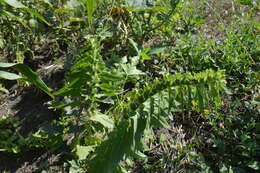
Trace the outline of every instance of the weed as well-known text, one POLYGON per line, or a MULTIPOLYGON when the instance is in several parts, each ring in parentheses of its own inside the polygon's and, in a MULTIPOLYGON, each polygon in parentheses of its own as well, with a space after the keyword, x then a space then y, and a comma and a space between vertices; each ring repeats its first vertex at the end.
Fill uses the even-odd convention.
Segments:
MULTIPOLYGON (((255 1, 184 1, 175 0, 133 1, 113 0, 95 1, 91 0, 45 1, 38 4, 34 1, 13 1, 1 0, 3 7, 0 11, 1 32, 0 41, 1 54, 8 63, 0 63, 0 78, 4 79, 30 82, 50 96, 47 104, 49 109, 60 110, 60 116, 51 122, 47 122, 36 132, 31 132, 25 138, 15 131, 19 126, 19 119, 3 117, 0 122, 1 133, 0 152, 22 153, 35 148, 45 148, 48 152, 62 154, 64 162, 70 164, 69 172, 88 172, 109 173, 130 171, 135 172, 245 172, 259 171, 259 58, 260 54, 259 43, 260 32, 257 14, 259 14, 259 3, 255 1), (43 63, 51 65, 58 62, 65 68, 64 83, 51 90, 37 72, 43 63), (200 8, 194 8, 196 3, 200 4, 200 8), (13 54, 15 58, 6 58, 13 54)), ((4 85, 0 85, 0 92, 9 93, 4 85)))

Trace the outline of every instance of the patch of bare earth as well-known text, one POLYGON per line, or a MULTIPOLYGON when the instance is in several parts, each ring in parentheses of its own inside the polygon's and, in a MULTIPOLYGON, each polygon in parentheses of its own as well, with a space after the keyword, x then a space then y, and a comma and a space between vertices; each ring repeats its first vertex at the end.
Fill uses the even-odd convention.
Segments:
MULTIPOLYGON (((35 87, 25 83, 16 84, 16 82, 10 81, 3 81, 4 86, 11 92, 7 95, 2 95, 0 102, 0 118, 3 116, 18 117, 21 124, 17 127, 16 132, 26 138, 29 133, 33 133, 37 131, 42 127, 44 123, 52 121, 59 118, 59 112, 48 109, 46 102, 50 100, 49 96, 44 93, 40 91, 35 87)), ((27 151, 27 149, 23 152, 19 154, 15 154, 3 152, 0 151, 0 173, 4 172, 7 173, 28 173, 37 172, 37 170, 48 170, 51 172, 64 172, 65 170, 64 166, 59 164, 60 156, 56 154, 50 153, 44 147, 39 149, 34 149, 27 151)), ((64 73, 64 68, 60 65, 51 65, 53 64, 52 60, 44 56, 39 59, 36 58, 26 63, 28 65, 34 70, 38 72, 50 88, 54 88, 60 86, 58 85, 63 85, 64 73)))

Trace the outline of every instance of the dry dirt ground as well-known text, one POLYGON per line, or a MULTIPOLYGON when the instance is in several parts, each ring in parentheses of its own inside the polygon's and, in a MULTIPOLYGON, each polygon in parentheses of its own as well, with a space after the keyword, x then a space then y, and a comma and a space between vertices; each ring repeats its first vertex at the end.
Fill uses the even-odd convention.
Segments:
MULTIPOLYGON (((6 115, 10 115, 16 117, 18 117, 22 124, 15 130, 20 134, 25 137, 31 132, 35 132, 42 127, 43 123, 52 121, 57 119, 59 113, 49 109, 47 107, 44 103, 50 99, 45 94, 38 91, 33 87, 14 87, 18 85, 13 85, 10 90, 10 95, 6 97, 0 106, 0 116, 6 115)), ((5 172, 28 173, 36 171, 36 168, 40 169, 51 165, 58 161, 59 161, 59 156, 49 153, 44 149, 37 150, 25 152, 20 155, 3 153, 0 153, 0 173, 5 172)), ((61 74, 54 76, 59 78, 61 81, 62 73, 61 74)), ((59 167, 57 172, 62 172, 61 166, 59 167)), ((53 169, 57 170, 57 167, 53 168, 53 169)))

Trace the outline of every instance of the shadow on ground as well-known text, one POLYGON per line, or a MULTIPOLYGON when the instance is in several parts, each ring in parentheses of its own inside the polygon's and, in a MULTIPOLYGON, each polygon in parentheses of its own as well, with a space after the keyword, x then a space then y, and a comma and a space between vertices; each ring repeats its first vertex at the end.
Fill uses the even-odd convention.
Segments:
MULTIPOLYGON (((18 117, 21 125, 15 130, 24 137, 27 137, 30 132, 35 132, 39 130, 46 122, 50 122, 59 118, 60 112, 48 109, 48 107, 45 103, 50 100, 49 96, 34 87, 20 87, 16 88, 9 90, 11 94, 3 100, 5 101, 0 104, 0 117, 5 115, 9 115, 14 117, 18 117)), ((4 172, 7 173, 23 173, 39 172, 36 170, 44 170, 44 168, 51 165, 55 165, 60 159, 59 155, 55 154, 48 153, 46 149, 36 149, 17 154, 13 154, 4 152, 0 152, 0 173, 4 172)), ((63 166, 54 166, 52 171, 60 172, 64 172, 63 166)))
POLYGON ((65 167, 59 165, 59 161, 60 157, 52 154, 48 154, 44 149, 39 150, 39 149, 30 151, 26 152, 21 154, 23 155, 18 155, 7 153, 2 153, 0 156, 0 172, 17 173, 24 173, 41 172, 47 168, 48 168, 48 171, 53 172, 58 172, 60 173, 67 172, 65 167))

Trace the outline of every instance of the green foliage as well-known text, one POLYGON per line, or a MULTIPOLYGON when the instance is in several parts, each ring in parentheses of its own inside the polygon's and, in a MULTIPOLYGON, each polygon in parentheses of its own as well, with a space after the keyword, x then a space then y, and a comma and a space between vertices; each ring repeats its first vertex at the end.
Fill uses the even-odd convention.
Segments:
MULTIPOLYGON (((185 1, 173 0, 135 1, 113 0, 95 1, 91 0, 45 1, 14 1, 2 0, 0 12, 0 34, 0 48, 4 48, 0 54, 4 56, 3 61, 13 63, 0 63, 0 79, 28 81, 50 96, 48 103, 49 109, 60 110, 60 116, 55 120, 44 123, 41 129, 24 137, 14 130, 20 126, 19 119, 3 117, 0 121, 0 152, 22 153, 37 148, 43 148, 52 153, 61 153, 69 164, 71 173, 89 172, 94 173, 135 172, 136 166, 142 172, 182 171, 187 172, 242 172, 259 171, 259 71, 259 44, 260 32, 256 16, 259 12, 258 3, 254 1, 232 1, 232 14, 227 17, 227 24, 222 21, 215 24, 213 30, 222 30, 217 38, 202 30, 213 17, 202 10, 209 8, 214 9, 208 1, 198 2, 200 8, 194 8, 194 4, 185 1), (61 63, 65 70, 64 83, 53 87, 53 92, 35 72, 45 63, 54 65, 61 63), (236 14, 237 10, 242 10, 243 5, 247 6, 243 14, 236 14), (43 59, 38 59, 43 54, 43 59)), ((0 91, 8 94, 4 80, 0 87, 0 91)), ((214 11, 219 21, 223 12, 214 11)))
POLYGON ((51 93, 51 88, 50 90, 47 86, 36 73, 31 70, 28 66, 24 64, 8 63, 4 63, 0 62, 0 68, 8 68, 12 67, 18 70, 21 74, 25 76, 27 78, 22 78, 22 77, 13 73, 6 72, 4 71, 0 71, 0 78, 11 80, 22 80, 30 82, 53 98, 53 96, 51 93))
MULTIPOLYGON (((50 25, 41 14, 40 14, 36 11, 33 10, 27 7, 20 2, 15 0, 1 0, 0 2, 4 2, 11 6, 15 8, 21 9, 27 12, 36 17, 40 20, 48 25, 50 25)), ((9 16, 7 17, 12 17, 12 15, 6 11, 3 11, 3 14, 9 16)), ((17 18, 19 22, 21 20, 17 17, 16 20, 17 18)), ((15 18, 14 16, 13 18, 15 18)))
MULTIPOLYGON (((145 88, 131 94, 128 96, 128 100, 130 100, 126 105, 122 105, 123 109, 120 113, 123 113, 123 119, 119 123, 117 127, 108 135, 108 140, 104 141, 97 149, 96 156, 90 161, 90 165, 89 172, 108 172, 108 170, 112 172, 115 171, 117 165, 124 155, 128 155, 136 150, 136 145, 140 142, 140 138, 144 135, 144 130, 148 125, 150 129, 154 124, 160 124, 164 127, 168 127, 161 122, 167 122, 168 117, 160 112, 156 113, 153 109, 162 109, 160 104, 156 101, 158 100, 152 98, 152 96, 168 88, 175 86, 183 86, 181 85, 189 86, 198 85, 201 89, 206 83, 210 89, 214 88, 212 92, 218 93, 220 89, 224 87, 224 82, 222 77, 221 72, 216 73, 212 71, 196 74, 193 76, 190 74, 185 75, 177 74, 173 77, 174 76, 167 76, 161 80, 157 80, 152 84, 145 87, 145 88), (150 109, 148 112, 144 112, 140 107, 149 99, 151 99, 154 101, 149 103, 150 109), (140 109, 140 112, 136 112, 140 109), (119 150, 118 146, 121 146, 119 150), (104 165, 101 168, 100 165, 104 165)), ((195 94, 199 103, 202 104, 206 101, 207 93, 198 93, 200 89, 196 89, 196 93, 195 94)), ((171 107, 166 107, 167 110, 171 109, 171 107)), ((205 105, 200 105, 202 109, 205 105)), ((169 94, 174 94, 169 91, 168 95, 169 94)), ((183 97, 181 101, 184 102, 184 98, 183 97)), ((188 95, 193 93, 185 93, 188 95)), ((213 100, 218 99, 213 97, 213 100)), ((172 99, 170 96, 169 100, 172 99)))
POLYGON ((16 153, 21 152, 22 149, 21 146, 25 145, 25 141, 23 137, 18 133, 14 133, 15 129, 18 127, 20 122, 19 121, 17 118, 14 118, 6 116, 2 116, 0 120, 0 152, 4 152, 3 151, 16 153))
POLYGON ((89 25, 92 25, 93 21, 93 14, 96 7, 96 4, 97 2, 93 0, 86 0, 87 11, 88 15, 87 14, 88 18, 89 25))

